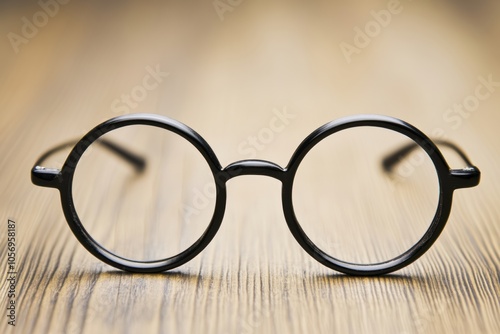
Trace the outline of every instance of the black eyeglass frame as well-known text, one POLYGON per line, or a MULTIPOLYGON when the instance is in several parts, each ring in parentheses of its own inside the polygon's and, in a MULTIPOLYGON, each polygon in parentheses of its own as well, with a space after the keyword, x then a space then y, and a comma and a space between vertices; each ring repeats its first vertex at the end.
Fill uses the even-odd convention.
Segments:
POLYGON ((477 186, 480 181, 480 172, 458 148, 451 144, 447 145, 456 150, 468 166, 462 169, 451 169, 434 142, 414 126, 393 117, 378 115, 359 115, 345 117, 325 124, 306 137, 294 152, 287 166, 283 168, 273 162, 254 159, 237 161, 223 168, 210 146, 197 132, 180 122, 163 116, 151 114, 131 114, 113 118, 98 125, 77 142, 61 169, 40 167, 41 163, 51 154, 63 146, 59 146, 45 153, 35 164, 31 172, 32 181, 35 185, 59 189, 63 211, 68 224, 73 233, 82 245, 97 258, 112 266, 126 271, 147 273, 160 272, 175 268, 191 260, 203 250, 213 239, 223 220, 226 202, 226 182, 235 177, 245 175, 258 175, 272 177, 282 182, 282 203, 285 219, 292 234, 305 251, 322 264, 332 269, 351 275, 382 275, 403 268, 416 260, 426 252, 440 235, 450 215, 454 190, 477 186), (436 214, 429 228, 418 242, 404 253, 388 261, 372 264, 355 264, 339 260, 329 255, 317 247, 308 237, 301 227, 295 215, 292 198, 294 178, 301 161, 314 146, 327 137, 343 130, 361 126, 384 128, 400 133, 413 140, 415 144, 406 146, 383 161, 384 168, 389 171, 391 167, 418 145, 426 152, 433 162, 438 176, 440 191, 436 214), (79 160, 88 147, 97 140, 102 140, 102 144, 130 162, 140 171, 144 166, 144 161, 116 145, 98 138, 113 130, 130 125, 145 125, 159 127, 179 135, 196 147, 208 164, 214 177, 216 188, 216 201, 213 215, 207 228, 199 239, 181 253, 165 259, 152 261, 139 261, 123 258, 105 249, 86 231, 77 214, 72 195, 72 183, 75 169, 79 160))

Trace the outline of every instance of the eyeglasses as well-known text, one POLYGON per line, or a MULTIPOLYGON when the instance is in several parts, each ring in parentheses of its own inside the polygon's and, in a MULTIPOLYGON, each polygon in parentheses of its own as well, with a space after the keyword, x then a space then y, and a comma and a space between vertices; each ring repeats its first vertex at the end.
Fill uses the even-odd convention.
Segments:
MULTIPOLYGON (((35 185, 59 189, 63 211, 70 228, 82 245, 97 258, 110 265, 123 270, 135 272, 161 272, 177 267, 192 259, 204 249, 214 237, 220 226, 224 215, 226 203, 226 183, 237 176, 250 175, 268 176, 280 181, 282 185, 282 206, 287 225, 293 236, 306 252, 327 267, 351 275, 381 275, 400 269, 410 264, 426 252, 439 236, 449 218, 454 190, 478 186, 480 179, 480 172, 457 146, 447 141, 441 140, 432 141, 420 131, 408 123, 388 116, 372 115, 360 115, 347 117, 327 123, 307 136, 297 148, 285 168, 269 161, 250 159, 234 162, 223 168, 210 146, 198 133, 182 123, 159 115, 143 114, 132 114, 113 118, 98 125, 78 141, 68 142, 53 148, 38 159, 31 172, 31 179, 35 185), (342 201, 348 197, 342 193, 330 201, 326 196, 315 196, 313 188, 311 196, 300 202, 294 192, 300 187, 297 178, 302 172, 302 164, 309 154, 327 140, 349 130, 370 128, 399 135, 409 141, 404 145, 398 147, 378 161, 383 174, 389 175, 415 151, 420 150, 428 161, 435 176, 436 184, 434 210, 425 227, 406 249, 396 249, 396 255, 372 263, 358 262, 355 255, 345 261, 334 254, 343 245, 324 244, 317 239, 325 236, 321 229, 311 230, 308 226, 308 212, 317 213, 322 226, 327 229, 331 227, 330 220, 321 217, 323 211, 336 205, 334 215, 342 211, 342 201), (101 172, 108 168, 107 163, 98 167, 93 179, 83 175, 82 185, 96 181, 108 192, 96 205, 104 206, 107 198, 116 197, 116 202, 105 220, 115 226, 121 224, 114 211, 127 208, 128 204, 119 204, 127 189, 133 189, 142 173, 149 168, 149 160, 128 146, 137 143, 141 137, 124 137, 129 139, 126 145, 108 137, 111 133, 136 126, 169 134, 188 145, 202 159, 195 167, 207 167, 214 201, 213 210, 199 236, 183 250, 169 257, 132 259, 107 246, 104 240, 120 238, 113 228, 103 230, 101 238, 92 234, 89 227, 80 219, 85 210, 77 208, 75 200, 79 193, 75 188, 75 176, 91 148, 101 147, 117 156, 134 168, 137 177, 116 190, 102 185, 119 173, 114 169, 103 176, 101 172), (445 146, 455 151, 467 166, 461 169, 451 169, 436 145, 445 146), (42 167, 43 162, 69 145, 74 145, 61 169, 42 167), (302 207, 303 214, 298 214, 298 207, 302 207)), ((380 227, 397 242, 415 226, 411 214, 407 217, 396 216, 387 220, 406 223, 398 231, 381 221, 372 221, 366 226, 356 230, 370 240, 380 227)), ((317 172, 309 175, 302 184, 307 188, 313 180, 326 188, 325 194, 335 190, 337 184, 329 185, 326 174, 344 178, 344 172, 340 172, 335 168, 346 165, 344 161, 334 160, 341 156, 329 157, 330 150, 324 158, 334 162, 328 166, 317 166, 317 172)), ((185 153, 160 146, 152 157, 168 155, 171 161, 178 162, 185 153)), ((140 231, 146 230, 145 222, 154 216, 143 217, 135 211, 128 211, 130 215, 138 214, 138 227, 126 226, 121 229, 134 235, 133 229, 140 231)), ((190 184, 191 178, 176 177, 174 182, 159 192, 168 197, 182 182, 190 184)), ((182 166, 166 170, 161 164, 156 171, 161 174, 182 173, 188 169, 182 166)), ((372 217, 372 203, 355 203, 359 211, 368 210, 366 217, 372 217)), ((172 219, 186 225, 186 213, 180 207, 172 219)), ((156 205, 152 212, 158 213, 168 207, 183 206, 178 202, 156 205)), ((367 137, 354 136, 373 149, 379 145, 367 137)), ((140 194, 148 205, 154 202, 149 190, 140 194)), ((421 182, 414 182, 413 188, 403 189, 402 193, 418 192, 421 182)), ((370 184, 361 184, 357 190, 360 197, 369 190, 370 184)), ((366 250, 358 243, 358 251, 373 254, 378 252, 377 248, 366 250)), ((146 242, 144 246, 150 254, 154 253, 154 245, 146 242)), ((354 219, 345 223, 341 228, 347 228, 357 223, 354 219)), ((351 153, 350 142, 343 142, 341 146, 351 153)), ((91 187, 85 201, 94 196, 95 189, 91 187)), ((147 189, 155 189, 160 186, 156 180, 147 189)), ((167 236, 169 232, 153 232, 158 237, 167 236)), ((124 237, 126 245, 131 245, 135 239, 124 237)), ((347 183, 343 191, 353 190, 354 186, 347 183)), ((382 183, 389 184, 395 178, 387 178, 382 183)), ((197 205, 196 210, 201 211, 204 205, 197 205)), ((339 238, 349 239, 352 233, 339 238)), ((412 169, 418 169, 419 163, 415 163, 412 169)), ((97 157, 91 157, 87 161, 95 161, 97 157)), ((430 200, 430 196, 424 196, 422 200, 430 200)), ((98 219, 89 215, 89 221, 98 219)), ((353 173, 368 169, 363 167, 353 173)), ((390 214, 391 210, 379 209, 390 214)), ((401 199, 401 195, 396 195, 397 200, 401 199)))

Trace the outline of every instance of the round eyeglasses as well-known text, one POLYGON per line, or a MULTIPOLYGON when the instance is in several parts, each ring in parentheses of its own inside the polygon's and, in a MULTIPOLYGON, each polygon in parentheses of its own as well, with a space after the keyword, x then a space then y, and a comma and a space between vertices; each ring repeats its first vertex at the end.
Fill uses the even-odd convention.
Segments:
POLYGON ((297 148, 285 168, 268 161, 252 159, 242 160, 223 167, 206 141, 188 126, 164 116, 148 114, 133 114, 113 118, 98 125, 78 141, 67 142, 48 151, 39 158, 31 172, 32 183, 39 186, 59 189, 64 214, 71 230, 83 246, 100 260, 119 269, 135 272, 160 272, 177 267, 192 259, 208 245, 220 227, 225 211, 227 181, 245 175, 269 176, 282 182, 282 207, 289 230, 305 251, 325 266, 350 275, 381 275, 403 268, 424 254, 437 239, 449 218, 454 190, 479 185, 480 172, 457 146, 445 140, 433 141, 412 125, 392 117, 377 115, 360 115, 347 117, 327 123, 307 136, 297 148), (69 146, 74 146, 61 169, 41 166, 50 156, 69 146), (467 165, 461 169, 451 169, 436 145, 454 150, 467 165), (89 207, 108 207, 108 213, 97 216, 89 207), (115 161, 128 163, 115 164, 109 161, 110 151, 115 161), (374 137, 384 139, 389 149, 374 137), (394 210, 385 204, 397 205, 400 209, 394 210), (97 184, 104 193, 96 194, 97 184), (130 218, 134 223, 122 223, 130 218), (373 162, 382 168, 373 168, 373 162), (347 206, 346 200, 355 201, 347 206), (148 214, 141 212, 146 207, 148 214))

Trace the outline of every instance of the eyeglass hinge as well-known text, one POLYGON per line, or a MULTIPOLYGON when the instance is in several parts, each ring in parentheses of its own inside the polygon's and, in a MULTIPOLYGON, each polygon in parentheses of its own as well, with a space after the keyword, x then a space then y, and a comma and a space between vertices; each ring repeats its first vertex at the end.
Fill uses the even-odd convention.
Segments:
POLYGON ((468 188, 477 186, 480 182, 481 174, 480 170, 476 166, 471 166, 461 169, 454 169, 450 170, 450 173, 452 185, 455 189, 464 188, 468 188))
POLYGON ((35 166, 32 170, 31 175, 31 179, 33 184, 44 187, 58 188, 60 183, 61 171, 55 168, 48 168, 40 166, 35 166))

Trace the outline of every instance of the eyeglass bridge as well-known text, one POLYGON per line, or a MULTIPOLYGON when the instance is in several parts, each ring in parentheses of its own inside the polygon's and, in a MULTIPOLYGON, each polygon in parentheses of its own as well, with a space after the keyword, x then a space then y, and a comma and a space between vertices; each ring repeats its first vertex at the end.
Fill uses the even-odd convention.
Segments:
POLYGON ((249 159, 247 160, 243 160, 232 163, 225 167, 221 172, 225 177, 226 180, 228 180, 238 176, 249 175, 268 176, 282 181, 284 177, 286 170, 280 166, 272 162, 263 160, 253 159, 249 159))

